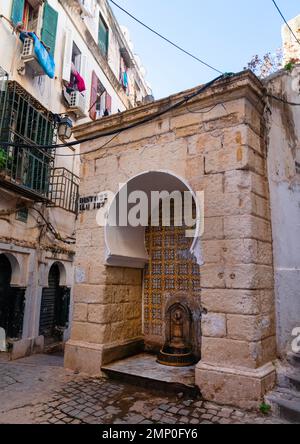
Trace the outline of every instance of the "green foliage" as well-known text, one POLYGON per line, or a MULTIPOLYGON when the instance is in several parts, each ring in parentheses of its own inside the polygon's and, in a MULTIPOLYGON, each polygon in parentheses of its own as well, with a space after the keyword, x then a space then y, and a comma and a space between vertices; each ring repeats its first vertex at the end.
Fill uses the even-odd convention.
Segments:
POLYGON ((7 152, 2 148, 0 148, 0 169, 4 168, 6 166, 7 156, 7 152))
POLYGON ((290 60, 284 67, 285 70, 289 72, 291 72, 296 64, 300 62, 300 60, 294 58, 290 60))
POLYGON ((259 409, 262 414, 267 415, 271 412, 271 406, 263 402, 260 406, 259 409))

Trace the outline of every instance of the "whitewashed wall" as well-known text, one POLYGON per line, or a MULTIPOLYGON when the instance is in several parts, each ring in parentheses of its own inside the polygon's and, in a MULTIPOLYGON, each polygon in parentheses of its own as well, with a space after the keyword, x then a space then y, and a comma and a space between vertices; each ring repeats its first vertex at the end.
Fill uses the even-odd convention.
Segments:
MULTIPOLYGON (((293 106, 285 105, 272 99, 271 104, 270 128, 268 155, 268 170, 270 189, 272 220, 274 259, 278 347, 281 355, 291 348, 292 339, 292 332, 295 327, 300 327, 300 171, 296 171, 296 161, 300 162, 300 106, 293 106)), ((290 74, 283 72, 273 76, 269 82, 269 86, 274 94, 294 103, 300 103, 300 66, 290 74)))

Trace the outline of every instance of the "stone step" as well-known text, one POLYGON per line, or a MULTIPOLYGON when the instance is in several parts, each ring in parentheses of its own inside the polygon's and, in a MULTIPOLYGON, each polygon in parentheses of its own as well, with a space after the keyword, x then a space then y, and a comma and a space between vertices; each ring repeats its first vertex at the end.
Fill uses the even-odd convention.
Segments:
POLYGON ((292 366, 300 368, 300 354, 298 353, 289 352, 287 356, 288 361, 292 366))
POLYGON ((44 346, 43 354, 53 354, 62 353, 64 350, 64 344, 61 342, 53 342, 55 343, 50 343, 44 346))
POLYGON ((101 368, 102 371, 108 378, 121 381, 129 384, 167 393, 180 394, 194 399, 199 397, 200 393, 198 387, 196 387, 194 378, 195 366, 185 368, 169 367, 156 363, 156 357, 148 354, 142 354, 106 365, 101 368))
POLYGON ((300 368, 293 366, 290 362, 288 366, 286 363, 283 365, 278 365, 277 370, 277 378, 278 388, 287 389, 289 389, 295 392, 300 396, 300 368))
POLYGON ((299 392, 299 396, 300 394, 300 375, 297 371, 297 373, 288 374, 287 377, 288 378, 290 387, 294 390, 298 392, 299 392))
POLYGON ((294 400, 298 402, 300 402, 300 393, 290 388, 283 387, 279 387, 279 385, 274 391, 270 393, 270 397, 271 396, 274 394, 282 399, 287 400, 294 400))
POLYGON ((277 413, 280 418, 290 422, 300 424, 300 401, 291 399, 291 400, 286 399, 282 399, 280 396, 276 397, 276 395, 272 395, 269 399, 277 412, 277 413))

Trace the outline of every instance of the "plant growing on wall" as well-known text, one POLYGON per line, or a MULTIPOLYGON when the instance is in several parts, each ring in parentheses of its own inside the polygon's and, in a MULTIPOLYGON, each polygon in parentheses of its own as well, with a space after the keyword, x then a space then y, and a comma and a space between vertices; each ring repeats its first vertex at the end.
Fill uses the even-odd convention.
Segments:
POLYGON ((2 169, 6 166, 7 158, 7 152, 2 148, 0 148, 0 169, 2 169))
POLYGON ((284 69, 289 72, 291 72, 296 64, 300 63, 300 60, 296 58, 292 58, 285 66, 284 69))
POLYGON ((261 57, 258 55, 253 56, 251 60, 244 69, 249 69, 253 71, 257 76, 261 78, 265 78, 279 70, 282 69, 283 61, 283 53, 281 47, 273 54, 270 52, 261 57))

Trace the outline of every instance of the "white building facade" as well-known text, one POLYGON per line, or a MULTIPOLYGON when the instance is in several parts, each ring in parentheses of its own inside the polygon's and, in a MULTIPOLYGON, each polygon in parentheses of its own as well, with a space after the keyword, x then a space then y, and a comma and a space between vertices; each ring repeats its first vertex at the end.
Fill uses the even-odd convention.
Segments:
POLYGON ((144 69, 133 53, 133 47, 127 31, 120 28, 106 0, 8 0, 0 4, 0 192, 0 327, 4 329, 12 359, 43 349, 47 345, 61 343, 68 338, 72 308, 72 289, 74 278, 73 266, 80 166, 80 147, 76 145, 53 149, 51 145, 75 141, 70 132, 70 127, 132 108, 151 98, 151 91, 144 77, 144 69))
POLYGON ((282 28, 283 52, 284 60, 284 64, 286 64, 293 60, 298 64, 300 61, 300 47, 299 42, 296 41, 296 37, 300 42, 300 14, 288 22, 289 26, 285 25, 282 28), (294 35, 292 34, 291 30, 293 31, 294 35))
POLYGON ((296 65, 291 73, 282 71, 275 74, 268 79, 267 86, 271 94, 275 96, 285 98, 283 102, 271 98, 269 106, 271 111, 270 120, 268 159, 268 170, 272 220, 274 266, 277 328, 277 343, 279 355, 284 358, 287 353, 292 351, 292 345, 300 329, 300 299, 299 295, 300 277, 300 128, 299 124, 300 118, 300 106, 292 105, 300 102, 300 65, 296 65))

